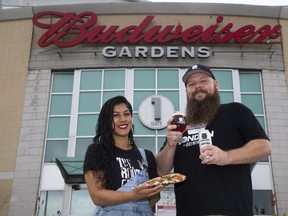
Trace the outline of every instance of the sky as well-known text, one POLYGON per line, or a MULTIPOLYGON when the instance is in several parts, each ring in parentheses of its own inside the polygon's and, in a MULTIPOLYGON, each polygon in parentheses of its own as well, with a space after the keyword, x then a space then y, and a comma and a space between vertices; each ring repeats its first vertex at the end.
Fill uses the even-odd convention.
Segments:
POLYGON ((241 4, 258 5, 277 6, 288 6, 288 0, 149 0, 152 2, 189 2, 208 3, 224 3, 237 4, 241 4))

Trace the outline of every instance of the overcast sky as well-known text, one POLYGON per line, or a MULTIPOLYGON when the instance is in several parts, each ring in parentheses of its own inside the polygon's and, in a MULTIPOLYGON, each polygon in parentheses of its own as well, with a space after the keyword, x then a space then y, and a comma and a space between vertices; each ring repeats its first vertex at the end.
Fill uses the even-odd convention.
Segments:
POLYGON ((288 0, 151 0, 149 1, 156 2, 190 2, 209 3, 227 3, 244 4, 257 5, 280 6, 288 6, 288 0))

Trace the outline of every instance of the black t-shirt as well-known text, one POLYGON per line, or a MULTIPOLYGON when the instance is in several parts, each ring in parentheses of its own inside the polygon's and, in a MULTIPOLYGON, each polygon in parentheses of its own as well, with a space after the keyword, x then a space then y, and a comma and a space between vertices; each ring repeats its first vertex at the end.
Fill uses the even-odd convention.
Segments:
MULTIPOLYGON (((111 167, 113 175, 113 179, 110 179, 110 183, 107 187, 107 189, 116 190, 132 178, 147 165, 143 162, 141 154, 137 147, 133 146, 131 150, 123 150, 115 146, 113 150, 114 150, 115 158, 111 167)), ((93 170, 94 169, 93 165, 96 161, 94 155, 97 154, 102 154, 99 152, 97 152, 96 144, 91 144, 88 148, 85 156, 83 170, 85 172, 89 170, 93 170)), ((153 178, 157 176, 156 164, 155 157, 151 151, 145 150, 147 162, 148 162, 148 170, 149 178, 153 178)))
MULTIPOLYGON (((189 130, 183 134, 184 141, 178 144, 176 149, 174 161, 174 171, 188 176, 185 182, 175 185, 177 216, 197 216, 213 214, 221 214, 229 216, 253 216, 252 191, 252 186, 250 168, 249 164, 233 165, 220 166, 214 165, 205 165, 201 164, 198 138, 198 130, 189 130)), ((268 139, 266 134, 250 109, 239 103, 231 103, 229 104, 221 105, 220 109, 212 123, 206 126, 212 135, 212 144, 217 146, 223 150, 235 149, 241 147, 251 140, 256 139, 268 139)))

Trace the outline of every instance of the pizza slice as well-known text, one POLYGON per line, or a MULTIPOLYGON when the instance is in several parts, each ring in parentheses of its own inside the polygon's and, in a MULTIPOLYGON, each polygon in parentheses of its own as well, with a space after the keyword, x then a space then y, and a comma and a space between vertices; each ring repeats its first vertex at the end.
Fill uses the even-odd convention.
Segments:
POLYGON ((157 186, 161 184, 162 184, 162 180, 161 177, 157 177, 152 179, 151 179, 143 183, 147 185, 148 185, 149 188, 152 188, 157 186))
POLYGON ((178 173, 170 173, 165 175, 151 179, 145 182, 144 183, 148 185, 149 188, 152 188, 157 186, 160 185, 166 186, 170 184, 174 184, 182 182, 186 180, 186 176, 182 174, 178 173))

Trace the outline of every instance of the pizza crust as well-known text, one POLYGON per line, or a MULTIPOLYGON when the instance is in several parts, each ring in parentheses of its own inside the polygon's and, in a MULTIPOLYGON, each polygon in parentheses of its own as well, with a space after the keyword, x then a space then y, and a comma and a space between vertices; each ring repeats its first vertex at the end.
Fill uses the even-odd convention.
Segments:
POLYGON ((166 186, 170 184, 174 184, 182 182, 186 180, 186 176, 182 174, 178 173, 170 173, 165 175, 151 179, 143 183, 147 185, 148 185, 149 188, 152 188, 157 186, 160 185, 166 186))

